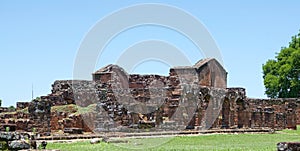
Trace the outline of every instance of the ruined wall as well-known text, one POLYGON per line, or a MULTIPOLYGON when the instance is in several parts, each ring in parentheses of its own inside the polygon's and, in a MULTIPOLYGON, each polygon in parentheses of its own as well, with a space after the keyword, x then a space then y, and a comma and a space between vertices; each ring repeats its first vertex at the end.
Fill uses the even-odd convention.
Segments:
POLYGON ((85 132, 92 132, 92 131, 94 127, 88 127, 93 124, 87 123, 93 121, 94 121, 95 117, 93 117, 97 114, 91 113, 84 113, 80 114, 76 113, 78 111, 76 110, 72 110, 74 111, 68 110, 64 110, 66 111, 52 111, 51 114, 51 122, 50 120, 51 130, 54 131, 63 130, 67 128, 76 128, 80 129, 85 132))
POLYGON ((9 111, 7 107, 0 107, 0 113, 8 112, 9 111))
MULTIPOLYGON (((80 107, 87 107, 90 105, 95 104, 99 102, 99 98, 96 92, 95 84, 93 81, 81 80, 56 80, 52 85, 52 93, 45 97, 51 102, 52 106, 70 105, 75 104, 80 107)), ((77 109, 72 106, 68 106, 71 108, 61 111, 57 111, 53 110, 51 113, 51 131, 63 130, 67 128, 77 128, 81 129, 86 132, 91 132, 94 127, 89 127, 91 121, 94 121, 96 114, 92 112, 84 113, 77 113, 77 109)))
POLYGON ((93 81, 81 80, 56 80, 52 85, 52 92, 50 95, 46 96, 50 101, 52 104, 52 106, 63 105, 72 104, 76 104, 80 106, 84 106, 84 107, 94 103, 98 102, 98 97, 95 92, 95 85, 93 81))
POLYGON ((18 106, 16 111, 14 112, 9 112, 0 114, 0 131, 6 131, 8 126, 10 131, 22 131, 33 132, 33 131, 41 133, 42 135, 46 134, 50 130, 48 126, 51 119, 50 113, 51 109, 51 106, 49 100, 45 100, 41 99, 43 100, 34 100, 31 102, 25 102, 27 103, 22 102, 18 102, 17 105, 18 106), (29 106, 27 107, 24 106, 29 106))
MULTIPOLYGON (((181 130, 185 128, 211 129, 218 128, 262 128, 264 127, 277 129, 290 128, 295 129, 297 123, 300 124, 300 112, 299 99, 254 99, 246 97, 246 93, 244 88, 226 88, 226 83, 227 73, 219 63, 213 59, 204 59, 190 67, 179 67, 171 68, 169 76, 151 75, 128 74, 120 67, 116 65, 109 65, 97 71, 93 74, 93 81, 79 80, 57 80, 52 85, 52 90, 51 94, 41 97, 41 100, 35 100, 31 102, 17 102, 17 111, 11 114, 0 114, 1 130, 5 131, 5 126, 10 126, 17 130, 32 131, 34 127, 37 132, 44 133, 52 131, 63 130, 66 128, 79 128, 86 132, 97 131, 101 132, 118 128, 119 131, 121 126, 139 129, 156 127, 156 129, 169 130, 181 130), (75 104, 81 107, 89 108, 88 112, 80 112, 75 104)), ((4 108, 0 108, 0 113, 5 112, 4 108)))
POLYGON ((251 124, 255 127, 260 127, 258 126, 266 127, 264 126, 275 128, 285 128, 296 129, 297 121, 299 117, 299 113, 297 113, 297 109, 299 108, 299 100, 297 99, 254 99, 248 98, 247 100, 249 103, 249 110, 252 111, 252 119, 253 119, 251 124))
POLYGON ((218 121, 215 122, 214 128, 261 128, 263 127, 277 129, 283 129, 287 128, 292 129, 296 129, 297 121, 299 118, 299 113, 296 112, 299 105, 297 99, 257 99, 247 98, 243 95, 237 95, 236 91, 243 92, 244 90, 233 89, 229 88, 222 107, 218 121), (216 123, 222 123, 219 125, 216 123))
POLYGON ((122 88, 121 83, 115 81, 111 83, 110 80, 104 82, 100 81, 97 81, 97 92, 100 99, 99 103, 97 104, 96 111, 97 114, 95 126, 98 130, 103 130, 119 126, 134 126, 141 122, 149 122, 150 125, 154 120, 154 113, 150 111, 154 111, 160 106, 155 103, 164 102, 164 99, 159 96, 163 93, 159 93, 160 90, 156 87, 157 81, 161 84, 166 82, 166 78, 162 76, 152 75, 147 75, 143 76, 137 75, 130 75, 130 83, 124 84, 128 86, 127 88, 122 88), (144 106, 145 103, 148 106, 144 106))
POLYGON ((206 58, 208 59, 203 59, 197 62, 193 67, 194 69, 195 67, 197 74, 198 72, 199 80, 199 85, 206 86, 214 87, 219 88, 227 88, 227 74, 226 70, 222 67, 218 61, 213 58, 206 58))
MULTIPOLYGON (((174 123, 176 128, 181 128, 186 126, 192 128, 196 127, 203 128, 260 128, 265 127, 277 129, 290 128, 295 128, 297 119, 296 113, 296 105, 291 104, 296 100, 276 100, 250 99, 246 97, 245 89, 241 88, 222 88, 208 87, 199 85, 198 77, 195 78, 195 73, 194 68, 187 67, 171 68, 169 76, 149 75, 129 75, 121 68, 115 65, 109 65, 98 71, 102 71, 94 74, 94 79, 97 84, 96 88, 100 101, 97 106, 97 110, 99 119, 95 127, 102 129, 105 127, 115 127, 119 125, 126 126, 130 126, 142 123, 155 123, 156 127, 163 127, 169 123, 174 123), (184 119, 186 115, 192 116, 192 119, 184 119), (139 104, 139 102, 147 105, 147 107, 139 104), (185 109, 180 107, 183 102, 185 109), (102 115, 107 113, 106 118, 102 115), (152 83, 156 80, 156 85, 152 83), (108 123, 103 122, 108 120, 108 123)), ((207 79, 208 81, 223 84, 226 82, 219 82, 207 79)), ((227 75, 224 72, 217 76, 223 76, 222 79, 227 75)), ((210 85, 213 83, 206 83, 210 85)))
POLYGON ((41 96, 39 100, 34 100, 31 102, 16 102, 16 112, 8 112, 8 108, 2 108, 2 114, 0 114, 0 131, 5 131, 6 127, 10 127, 10 130, 25 131, 31 132, 34 130, 41 134, 49 134, 50 130, 54 131, 63 130, 66 128, 79 128, 87 132, 92 132, 91 128, 86 125, 85 122, 92 122, 95 118, 95 114, 91 112, 92 113, 76 113, 77 109, 73 104, 79 105, 81 107, 85 107, 98 101, 98 97, 94 91, 94 85, 92 81, 80 80, 56 80, 52 85, 52 93, 46 96, 41 96), (73 109, 66 108, 62 111, 51 110, 52 107, 61 108, 59 107, 65 108, 62 106, 73 107, 73 109), (89 119, 91 120, 84 120, 89 119))
POLYGON ((35 128, 35 131, 41 134, 48 135, 50 134, 51 130, 50 124, 51 118, 51 105, 50 101, 45 99, 40 99, 42 100, 34 100, 30 103, 28 107, 29 117, 30 121, 27 126, 27 131, 34 131, 35 128))
POLYGON ((29 106, 30 102, 17 102, 16 105, 16 110, 21 110, 27 108, 29 106))

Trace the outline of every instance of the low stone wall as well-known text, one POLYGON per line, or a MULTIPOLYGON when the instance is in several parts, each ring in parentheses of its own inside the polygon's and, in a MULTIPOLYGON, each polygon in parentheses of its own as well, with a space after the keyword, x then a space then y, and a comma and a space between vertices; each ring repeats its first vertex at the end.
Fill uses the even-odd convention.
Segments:
POLYGON ((300 107, 298 103, 299 103, 299 99, 251 99, 249 98, 245 101, 247 101, 249 105, 249 109, 252 113, 252 117, 251 124, 255 127, 268 127, 280 129, 284 128, 295 129, 296 129, 297 121, 297 116, 299 119, 299 113, 297 113, 297 109, 300 107))

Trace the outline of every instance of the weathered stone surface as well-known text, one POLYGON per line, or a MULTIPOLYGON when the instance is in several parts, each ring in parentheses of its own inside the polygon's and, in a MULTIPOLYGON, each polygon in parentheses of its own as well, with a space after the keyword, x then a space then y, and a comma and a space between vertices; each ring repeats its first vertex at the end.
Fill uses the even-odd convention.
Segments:
POLYGON ((281 142, 277 144, 277 150, 280 151, 299 151, 300 149, 300 142, 281 142))
POLYGON ((7 107, 0 107, 0 113, 4 113, 9 111, 7 107))
POLYGON ((227 74, 223 67, 214 59, 205 59, 200 61, 191 67, 176 67, 170 69, 170 76, 146 75, 128 75, 121 67, 114 65, 109 65, 99 70, 92 75, 97 84, 97 91, 100 101, 97 106, 98 116, 98 122, 96 125, 104 126, 104 121, 109 122, 105 124, 110 126, 119 125, 126 126, 139 125, 140 123, 153 121, 157 127, 166 119, 172 119, 177 125, 176 120, 180 121, 183 117, 177 115, 176 110, 181 102, 187 102, 184 100, 193 100, 199 103, 198 108, 190 101, 191 107, 186 109, 195 113, 180 113, 194 116, 188 123, 182 123, 190 127, 199 126, 209 128, 260 128, 265 127, 277 129, 290 128, 295 128, 297 119, 295 108, 290 108, 290 99, 286 100, 252 99, 246 97, 245 88, 226 88, 226 80, 227 74), (156 97, 158 98, 156 103, 151 102, 154 109, 149 111, 149 104, 147 104, 148 109, 138 103, 147 103, 151 99, 156 97), (161 85, 153 89, 154 93, 149 93, 150 87, 152 81, 158 81, 161 85), (220 104, 212 110, 206 108, 210 104, 220 104), (106 118, 112 119, 110 120, 104 120, 104 114, 108 114, 106 118), (191 87, 197 87, 193 91, 191 87), (152 94, 161 94, 156 96, 152 94), (131 113, 133 109, 135 112, 131 113))
POLYGON ((75 103, 80 106, 87 106, 90 104, 97 103, 98 99, 98 98, 95 92, 94 84, 92 81, 82 80, 56 80, 52 86, 52 93, 48 96, 47 96, 50 100, 52 104, 52 106, 61 105, 71 104, 75 104, 75 103))
MULTIPOLYGON (((300 124, 300 99, 255 99, 246 97, 246 92, 244 88, 227 88, 227 74, 223 67, 214 59, 202 59, 193 66, 185 67, 177 67, 171 68, 168 76, 150 75, 128 74, 120 67, 116 65, 109 65, 102 68, 93 74, 93 81, 81 80, 57 80, 52 85, 52 91, 49 95, 39 97, 42 99, 29 102, 17 102, 17 112, 8 114, 0 114, 0 130, 5 131, 5 126, 11 125, 16 130, 33 131, 44 134, 48 134, 52 131, 63 130, 67 128, 76 128, 81 129, 85 132, 99 131, 99 132, 123 129, 125 127, 147 129, 155 127, 164 130, 173 130, 185 128, 264 128, 281 129, 288 128, 295 129, 297 123, 300 124), (50 111, 53 106, 71 105, 75 104, 81 107, 89 107, 94 108, 90 111, 85 113, 78 113, 76 106, 66 112, 66 110, 50 111), (28 114, 24 109, 28 106, 28 114)), ((7 108, 0 108, 0 112, 7 112, 7 108)))
POLYGON ((16 110, 21 110, 27 108, 29 106, 30 102, 17 102, 16 105, 16 110))
POLYGON ((197 62, 193 67, 196 68, 197 72, 199 76, 199 85, 214 87, 219 88, 227 88, 227 73, 226 71, 220 64, 216 59, 212 58, 206 58, 208 59, 203 59, 197 62))
POLYGON ((30 149, 30 147, 29 143, 28 143, 24 140, 14 140, 8 143, 8 148, 11 150, 17 150, 26 149, 30 149))
POLYGON ((44 98, 41 98, 41 100, 36 100, 36 99, 31 102, 28 107, 29 117, 30 121, 34 123, 31 124, 30 122, 27 127, 27 131, 34 131, 43 135, 49 134, 51 129, 50 130, 51 112, 51 102, 48 100, 44 98))
MULTIPOLYGON (((98 118, 95 128, 96 127, 102 130, 116 125, 134 127, 135 124, 137 128, 149 128, 148 126, 153 127, 162 124, 163 119, 171 119, 182 123, 182 117, 177 115, 173 116, 178 106, 183 99, 184 98, 188 100, 198 100, 198 102, 209 102, 208 94, 202 94, 203 99, 198 95, 201 91, 209 93, 211 88, 198 86, 198 77, 196 68, 191 67, 187 68, 183 67, 171 69, 170 72, 170 77, 154 75, 129 75, 121 68, 115 65, 109 65, 97 71, 93 76, 98 86, 96 88, 100 98, 100 102, 97 106, 98 118), (191 87, 187 87, 184 85, 194 85, 195 89, 191 93, 191 87), (138 103, 148 103, 146 109, 138 103), (102 119, 105 113, 107 114, 106 120, 102 119), (155 82, 161 85, 150 85, 155 82), (153 109, 148 107, 153 105, 153 109), (149 101, 157 100, 154 102, 149 102, 149 101), (113 119, 108 121, 107 118, 113 119), (105 78, 101 78, 104 74, 105 78)), ((201 125, 202 114, 198 113, 194 113, 179 113, 182 114, 196 115, 191 122, 187 121, 181 126, 175 125, 175 127, 184 127, 189 124, 192 127, 201 125)), ((195 102, 190 102, 191 105, 186 110, 191 111, 195 111, 195 102)), ((203 110, 201 107, 197 110, 203 110)), ((197 67, 200 68, 199 63, 197 67)))
POLYGON ((91 139, 90 142, 91 144, 95 144, 100 143, 102 139, 100 138, 93 138, 95 139, 91 139))
POLYGON ((9 132, 0 132, 0 149, 3 150, 9 149, 10 150, 30 149, 30 145, 24 140, 28 140, 30 139, 30 135, 27 133, 9 132))
POLYGON ((83 134, 83 130, 80 128, 65 128, 64 131, 64 133, 75 134, 83 134))
POLYGON ((30 138, 29 134, 25 133, 9 132, 0 132, 0 140, 9 141, 18 140, 22 138, 24 139, 28 139, 30 138))

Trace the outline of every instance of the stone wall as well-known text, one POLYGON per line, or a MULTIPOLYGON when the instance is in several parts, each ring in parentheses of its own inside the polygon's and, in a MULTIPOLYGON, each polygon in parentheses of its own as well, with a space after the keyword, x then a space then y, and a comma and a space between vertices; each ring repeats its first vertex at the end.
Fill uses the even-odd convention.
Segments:
POLYGON ((249 103, 249 111, 252 112, 252 119, 251 123, 253 127, 264 127, 281 128, 285 128, 296 129, 297 121, 299 121, 300 114, 297 111, 299 108, 300 99, 253 99, 249 98, 245 101, 249 103))
POLYGON ((94 82, 85 80, 56 80, 52 85, 52 92, 50 95, 46 96, 50 101, 52 104, 52 106, 63 105, 72 104, 76 104, 80 106, 84 106, 84 107, 97 102, 98 98, 95 92, 95 86, 94 82))
POLYGON ((246 98, 245 95, 240 95, 244 93, 244 89, 239 90, 235 88, 235 89, 228 88, 228 93, 225 98, 219 118, 215 123, 221 123, 221 125, 215 124, 214 127, 219 128, 235 128, 233 127, 242 128, 260 128, 264 127, 276 129, 286 129, 284 128, 296 129, 297 122, 299 113, 296 112, 299 107, 298 99, 258 99, 246 98), (236 95, 238 91, 239 95, 236 95))
POLYGON ((30 120, 27 126, 27 131, 34 131, 41 134, 49 135, 51 132, 50 122, 51 120, 51 103, 49 100, 45 99, 40 99, 42 100, 34 100, 31 102, 30 103, 28 107, 29 117, 30 120))
POLYGON ((27 108, 29 106, 30 102, 17 102, 16 105, 16 110, 21 110, 27 108))
MULTIPOLYGON (((289 99, 279 99, 275 100, 263 99, 252 99, 246 97, 245 89, 241 88, 222 88, 210 87, 199 85, 203 79, 199 81, 199 77, 195 77, 195 67, 183 67, 171 68, 169 76, 149 75, 128 75, 121 67, 114 65, 109 65, 96 72, 93 76, 96 83, 96 91, 100 99, 96 111, 100 114, 96 115, 98 120, 95 127, 101 129, 107 127, 130 126, 142 123, 155 123, 156 127, 163 126, 167 123, 173 123, 178 129, 186 126, 191 128, 198 127, 203 129, 212 128, 262 128, 264 127, 277 129, 292 128, 296 128, 297 115, 297 105, 293 104, 297 100, 289 99), (184 115, 188 115, 192 119, 184 119, 184 115), (184 110, 182 107, 183 102, 184 103, 184 110)), ((226 80, 220 80, 225 78, 227 74, 220 69, 218 74, 208 71, 210 79, 213 74, 215 80, 209 79, 204 81, 209 81, 206 85, 215 85, 220 81, 219 87, 224 87, 226 80), (216 75, 223 77, 216 81, 216 75)))
POLYGON ((197 62, 193 67, 194 68, 195 68, 198 75, 199 81, 199 85, 206 86, 214 87, 219 88, 227 88, 227 72, 217 60, 213 58, 206 58, 208 59, 203 59, 197 62))
POLYGON ((87 124, 84 122, 91 122, 91 120, 95 119, 95 115, 92 111, 91 113, 87 112, 82 114, 76 113, 78 109, 74 104, 78 105, 81 107, 86 107, 91 104, 96 104, 98 97, 94 91, 94 85, 92 81, 80 80, 56 80, 52 85, 52 93, 46 96, 42 96, 38 99, 36 99, 30 102, 16 102, 16 112, 8 112, 8 108, 0 107, 0 131, 5 131, 6 127, 10 127, 10 130, 22 131, 37 132, 43 135, 49 134, 51 130, 54 131, 64 130, 66 128, 77 128, 81 129, 86 132, 90 132, 93 130, 87 125, 94 125, 92 124, 87 124), (60 108, 64 108, 66 106, 65 110, 59 111, 51 110, 52 107, 60 108), (72 109, 68 109, 68 107, 72 107, 72 109))
MULTIPOLYGON (((86 132, 99 131, 101 132, 113 129, 120 130, 120 127, 142 129, 155 127, 156 129, 171 130, 189 128, 207 129, 234 128, 268 128, 279 129, 290 128, 295 129, 297 123, 300 124, 300 112, 299 99, 254 99, 246 97, 246 93, 244 88, 226 88, 227 74, 221 65, 214 59, 205 59, 200 61, 193 66, 187 67, 177 67, 171 68, 168 76, 152 75, 127 74, 122 68, 116 65, 109 65, 100 69, 93 74, 93 81, 79 80, 58 80, 53 83, 51 94, 39 97, 42 99, 29 102, 17 102, 17 112, 0 114, 1 131, 5 131, 5 126, 12 126, 15 130, 34 131, 45 134, 51 131, 63 130, 66 128, 79 128, 86 132), (78 107, 89 108, 88 112, 78 112, 78 107)), ((6 112, 4 108, 0 108, 0 112, 6 112)))
POLYGON ((52 132, 53 131, 63 130, 67 128, 76 128, 81 129, 86 132, 92 132, 93 127, 88 127, 92 124, 87 123, 91 121, 91 120, 94 121, 95 117, 94 118, 95 114, 93 113, 89 113, 79 114, 74 112, 66 111, 52 111, 51 114, 51 119, 50 124, 52 132))
POLYGON ((2 131, 6 131, 8 126, 10 131, 24 131, 31 132, 33 131, 41 133, 42 135, 50 132, 49 125, 49 123, 51 119, 50 113, 51 109, 51 105, 49 101, 50 100, 45 100, 41 99, 43 100, 34 100, 31 102, 18 102, 17 105, 18 106, 16 111, 14 112, 9 112, 0 114, 0 124, 1 122, 0 130, 2 131))
POLYGON ((9 111, 10 110, 6 107, 0 107, 0 113, 4 113, 9 111))

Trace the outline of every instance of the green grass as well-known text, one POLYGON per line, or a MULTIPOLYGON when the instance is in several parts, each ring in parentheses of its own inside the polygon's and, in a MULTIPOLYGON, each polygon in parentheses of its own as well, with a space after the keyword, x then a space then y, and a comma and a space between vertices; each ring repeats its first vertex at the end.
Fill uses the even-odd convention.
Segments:
POLYGON ((5 114, 9 115, 7 114, 16 114, 18 112, 14 111, 12 112, 6 112, 0 113, 0 116, 4 116, 5 114))
POLYGON ((90 105, 86 107, 83 107, 77 106, 78 111, 77 109, 76 115, 77 114, 83 114, 91 112, 94 112, 95 109, 97 104, 90 104, 90 105))
POLYGON ((17 112, 22 112, 28 114, 29 112, 28 111, 28 107, 25 108, 20 110, 17 110, 17 112))
POLYGON ((51 107, 51 112, 63 112, 72 113, 79 114, 83 114, 91 112, 93 112, 96 106, 96 104, 90 104, 89 106, 85 107, 81 107, 74 104, 71 104, 67 105, 55 106, 51 107))
POLYGON ((210 135, 188 136, 179 136, 171 138, 158 138, 136 139, 127 139, 128 143, 108 143, 100 142, 102 143, 92 145, 88 141, 72 143, 49 143, 46 149, 59 149, 63 151, 75 151, 88 150, 92 151, 97 150, 135 150, 173 150, 171 151, 180 150, 221 150, 219 151, 238 150, 244 151, 247 150, 263 150, 272 151, 276 150, 276 143, 284 141, 300 141, 300 130, 286 130, 278 132, 274 134, 214 134, 210 135), (153 147, 155 148, 148 148, 153 147))
POLYGON ((51 107, 51 112, 64 112, 73 113, 77 111, 78 110, 76 105, 72 104, 67 105, 55 106, 51 107))

